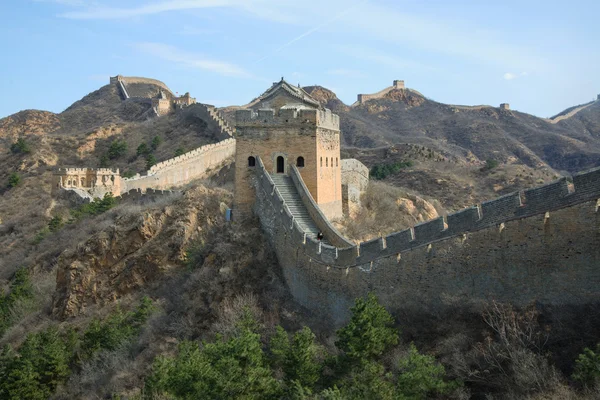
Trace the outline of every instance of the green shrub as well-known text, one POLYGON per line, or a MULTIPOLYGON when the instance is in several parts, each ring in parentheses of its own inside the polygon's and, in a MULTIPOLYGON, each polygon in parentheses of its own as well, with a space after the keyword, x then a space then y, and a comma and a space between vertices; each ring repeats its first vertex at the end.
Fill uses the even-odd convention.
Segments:
POLYGON ((156 150, 162 142, 162 140, 159 136, 155 136, 152 141, 151 144, 151 146, 152 150, 156 150))
POLYGON ((394 321, 392 317, 378 301, 375 295, 371 293, 365 298, 358 298, 351 309, 352 315, 350 322, 344 327, 337 331, 338 340, 335 345, 343 351, 346 356, 355 361, 364 360, 371 360, 382 355, 388 349, 392 346, 398 344, 398 332, 393 326, 394 321))
POLYGON ((150 170, 149 169, 156 164, 157 161, 154 155, 153 154, 149 154, 146 159, 146 169, 150 170))
POLYGON ((174 155, 175 157, 185 154, 185 152, 186 152, 184 148, 180 147, 178 147, 175 151, 174 155))
POLYGON ((303 327, 303 329, 295 333, 290 344, 289 336, 282 327, 277 326, 275 335, 271 338, 270 347, 274 367, 281 367, 285 375, 286 379, 290 385, 298 385, 303 388, 312 389, 318 380, 322 367, 318 359, 319 348, 315 342, 315 336, 308 327, 303 327))
POLYGON ((19 174, 15 172, 9 176, 8 183, 8 187, 13 188, 20 184, 21 180, 21 178, 19 174))
POLYGON ((133 171, 128 170, 130 171, 126 171, 122 173, 121 172, 121 177, 124 178, 130 178, 134 177, 136 173, 133 171))
POLYGON ((158 357, 154 362, 150 376, 145 381, 145 396, 149 398, 166 394, 178 399, 227 399, 231 398, 258 399, 281 399, 281 388, 278 382, 273 376, 263 353, 260 335, 248 329, 242 329, 236 334, 227 340, 220 336, 212 343, 203 343, 202 347, 193 342, 183 342, 179 347, 178 354, 174 357, 158 357))
POLYGON ((152 152, 146 143, 141 143, 137 148, 136 152, 137 156, 146 156, 152 152))
POLYGON ((417 400, 426 399, 433 394, 444 394, 458 386, 457 382, 449 382, 445 381, 446 374, 443 366, 435 361, 435 358, 431 356, 420 354, 414 344, 411 343, 408 356, 399 361, 398 366, 400 370, 397 387, 399 398, 404 399, 417 400))
POLYGON ((126 342, 137 336, 151 313, 154 309, 152 302, 148 297, 144 297, 141 301, 140 305, 134 311, 126 313, 119 309, 112 313, 105 320, 94 319, 90 324, 84 334, 82 340, 81 351, 84 358, 90 358, 97 352, 101 350, 114 350, 126 342))
POLYGON ((60 230, 63 225, 63 221, 61 216, 55 216, 49 221, 48 226, 49 231, 54 233, 55 232, 59 230, 60 230))
POLYGON ((404 161, 393 163, 382 164, 378 164, 372 167, 370 171, 370 175, 373 179, 380 180, 384 179, 388 176, 394 174, 398 172, 402 169, 412 167, 413 165, 412 161, 408 160, 409 161, 404 161))
POLYGON ((11 144, 11 145, 10 149, 13 154, 23 154, 30 153, 31 151, 29 144, 26 142, 24 138, 19 138, 15 143, 11 144))
POLYGON ((600 344, 598 344, 594 350, 587 348, 584 349, 575 362, 575 368, 572 376, 574 380, 588 386, 594 386, 600 382, 600 344))
POLYGON ((39 230, 34 237, 33 241, 32 239, 32 244, 36 245, 46 238, 50 232, 49 228, 46 226, 39 230))
POLYGON ((495 168, 499 165, 499 162, 496 160, 492 159, 488 159, 485 164, 481 169, 481 171, 487 171, 491 170, 495 168))
POLYGON ((109 158, 107 154, 103 154, 100 159, 100 166, 101 168, 105 168, 109 167, 109 158))
POLYGON ((12 310, 16 303, 20 301, 28 301, 33 299, 33 287, 30 280, 29 272, 25 268, 21 268, 15 272, 14 276, 11 280, 9 285, 10 291, 8 294, 0 293, 0 336, 13 324, 13 317, 12 310))
POLYGON ((88 215, 98 215, 103 213, 107 211, 116 205, 116 200, 110 191, 109 193, 106 193, 102 199, 96 198, 92 201, 88 203, 82 205, 75 209, 70 211, 74 219, 78 219, 88 215))
POLYGON ((126 153, 127 151, 127 144, 128 143, 123 140, 114 140, 110 145, 107 154, 109 159, 115 159, 120 157, 126 153))

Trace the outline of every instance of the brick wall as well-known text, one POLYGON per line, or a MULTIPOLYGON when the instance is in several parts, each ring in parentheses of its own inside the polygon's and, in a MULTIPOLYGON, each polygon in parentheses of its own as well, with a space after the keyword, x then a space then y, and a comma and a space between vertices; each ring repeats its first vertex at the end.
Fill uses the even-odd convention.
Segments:
POLYGON ((448 216, 423 223, 410 229, 352 247, 336 248, 305 239, 284 209, 283 201, 272 190, 272 183, 262 177, 259 170, 254 180, 257 199, 255 210, 276 251, 285 278, 295 299, 310 309, 332 316, 339 325, 347 319, 347 311, 356 297, 375 292, 386 306, 395 313, 406 307, 431 311, 453 302, 475 307, 493 299, 521 306, 536 301, 542 304, 558 305, 585 304, 600 300, 600 213, 598 209, 600 194, 600 168, 574 176, 575 191, 570 194, 565 179, 549 185, 504 197, 448 216))

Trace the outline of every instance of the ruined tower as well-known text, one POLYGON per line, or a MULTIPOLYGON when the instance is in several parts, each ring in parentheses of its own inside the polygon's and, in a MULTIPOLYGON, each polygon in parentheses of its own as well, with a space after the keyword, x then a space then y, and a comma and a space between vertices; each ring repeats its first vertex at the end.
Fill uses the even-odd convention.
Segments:
POLYGON ((255 193, 252 184, 254 169, 258 167, 257 156, 261 159, 268 173, 288 175, 292 164, 297 167, 304 182, 321 211, 330 219, 341 217, 342 211, 340 142, 339 117, 323 107, 304 90, 289 84, 282 79, 244 109, 236 111, 236 148, 234 208, 239 215, 250 212, 255 201, 255 193))

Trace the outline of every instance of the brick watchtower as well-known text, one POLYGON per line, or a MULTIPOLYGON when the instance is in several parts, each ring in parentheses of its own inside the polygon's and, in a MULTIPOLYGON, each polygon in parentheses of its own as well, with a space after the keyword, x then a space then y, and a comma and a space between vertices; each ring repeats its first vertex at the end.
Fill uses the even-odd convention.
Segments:
POLYGON ((269 174, 289 174, 290 164, 296 165, 307 187, 324 214, 330 219, 341 217, 342 211, 340 142, 339 117, 323 107, 301 88, 290 85, 282 79, 254 101, 236 112, 236 148, 234 208, 243 214, 250 211, 255 202, 255 193, 251 181, 257 166, 256 157, 260 157, 269 174))

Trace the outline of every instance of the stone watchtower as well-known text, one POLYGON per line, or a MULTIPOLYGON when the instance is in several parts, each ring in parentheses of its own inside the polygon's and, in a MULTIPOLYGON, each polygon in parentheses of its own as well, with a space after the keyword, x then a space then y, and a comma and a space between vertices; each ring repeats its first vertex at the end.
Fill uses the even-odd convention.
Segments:
POLYGON ((257 157, 261 159, 268 173, 288 175, 292 164, 297 167, 304 182, 316 202, 328 219, 342 217, 340 141, 339 117, 327 109, 322 108, 320 104, 301 88, 290 85, 282 79, 254 101, 236 112, 236 144, 234 209, 241 214, 251 211, 255 201, 255 192, 252 183, 254 168, 258 168, 257 157))

